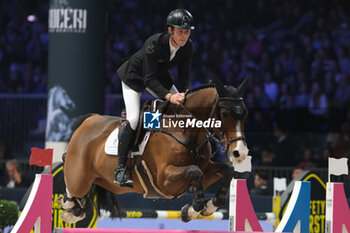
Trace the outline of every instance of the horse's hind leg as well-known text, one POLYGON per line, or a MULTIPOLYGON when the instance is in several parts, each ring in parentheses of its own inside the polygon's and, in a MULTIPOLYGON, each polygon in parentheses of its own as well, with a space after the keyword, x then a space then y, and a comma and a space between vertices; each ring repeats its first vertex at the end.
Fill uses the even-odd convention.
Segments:
POLYGON ((201 213, 202 215, 207 216, 208 216, 214 213, 217 209, 217 208, 225 205, 226 197, 229 190, 230 184, 231 181, 234 176, 234 168, 231 164, 227 163, 212 163, 208 168, 206 171, 204 179, 205 181, 210 182, 210 178, 214 176, 214 172, 216 176, 219 173, 222 177, 222 183, 214 198, 209 200, 206 204, 204 209, 201 213))
POLYGON ((202 181, 203 177, 203 173, 198 166, 190 165, 191 166, 178 167, 172 166, 168 166, 165 170, 165 178, 166 176, 165 185, 166 189, 169 190, 169 188, 178 187, 185 184, 186 186, 186 180, 191 182, 191 185, 194 189, 194 197, 192 205, 187 204, 182 208, 181 213, 181 217, 182 221, 187 222, 197 217, 200 212, 204 209, 205 205, 204 193, 202 181))
POLYGON ((74 170, 77 174, 71 174, 72 169, 66 169, 67 163, 65 163, 65 171, 66 195, 63 197, 58 198, 58 202, 62 207, 65 211, 61 214, 61 218, 64 222, 71 223, 75 223, 85 218, 86 217, 87 201, 86 195, 90 189, 92 185, 92 174, 85 172, 81 165, 79 166, 75 166, 74 170), (84 174, 83 176, 79 174, 84 174))
POLYGON ((65 211, 61 213, 61 218, 64 222, 72 224, 77 222, 80 221, 86 217, 86 209, 87 201, 85 197, 81 198, 77 198, 72 196, 66 187, 66 193, 63 198, 61 195, 57 200, 57 201, 65 211))

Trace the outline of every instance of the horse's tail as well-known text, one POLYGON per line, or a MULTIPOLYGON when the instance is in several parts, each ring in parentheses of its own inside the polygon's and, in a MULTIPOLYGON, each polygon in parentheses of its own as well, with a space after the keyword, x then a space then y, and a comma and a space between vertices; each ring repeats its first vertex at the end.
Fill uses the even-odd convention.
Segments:
POLYGON ((117 202, 116 198, 114 193, 110 192, 103 188, 97 185, 94 185, 90 190, 88 196, 89 199, 91 203, 86 207, 91 208, 95 208, 99 215, 101 214, 100 210, 104 210, 109 212, 109 217, 113 218, 117 217, 121 218, 122 217, 121 213, 121 209, 117 202))

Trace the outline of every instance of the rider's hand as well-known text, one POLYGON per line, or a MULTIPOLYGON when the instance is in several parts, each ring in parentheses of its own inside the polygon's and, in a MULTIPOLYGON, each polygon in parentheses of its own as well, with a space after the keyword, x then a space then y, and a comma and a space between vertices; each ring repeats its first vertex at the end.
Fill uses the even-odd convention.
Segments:
POLYGON ((173 104, 178 105, 179 105, 184 102, 185 97, 185 93, 179 93, 173 94, 169 93, 165 96, 165 100, 166 99, 173 104))

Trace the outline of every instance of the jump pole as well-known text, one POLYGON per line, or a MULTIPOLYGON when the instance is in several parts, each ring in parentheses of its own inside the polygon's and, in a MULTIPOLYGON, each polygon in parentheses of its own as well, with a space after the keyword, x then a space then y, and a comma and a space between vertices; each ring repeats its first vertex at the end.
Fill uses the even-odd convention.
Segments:
MULTIPOLYGON (((35 233, 52 233, 52 201, 53 179, 51 174, 36 174, 35 180, 30 195, 20 217, 11 232, 14 233, 30 233, 33 228, 35 233)), ((164 232, 177 233, 207 233, 211 232, 216 233, 222 233, 226 231, 219 231, 173 230, 136 229, 103 229, 81 228, 58 228, 53 231, 59 233, 87 233, 91 232, 112 233, 129 233, 133 232, 138 233, 164 232)), ((176 211, 159 211, 160 218, 166 218, 165 214, 170 214, 169 218, 173 218, 179 213, 176 211)), ((211 218, 223 218, 223 214, 218 212, 217 215, 211 218)), ((236 231, 236 233, 244 233, 240 231, 236 231)))
MULTIPOLYGON (((236 179, 232 179, 230 187, 229 220, 229 231, 236 231, 263 232, 253 207, 247 187, 246 180, 236 179)), ((305 233, 309 233, 310 204, 311 186, 310 182, 301 182, 299 181, 295 183, 290 201, 285 214, 275 232, 284 232, 305 233)), ((248 156, 241 164, 237 164, 234 166, 236 172, 251 172, 251 156, 248 156)))
MULTIPOLYGON (((36 233, 51 233, 52 202, 53 180, 52 175, 41 174, 37 174, 30 195, 19 219, 12 230, 15 233, 28 233, 32 230, 33 226, 36 233)), ((231 230, 236 230, 236 232, 242 232, 246 230, 255 231, 262 231, 260 224, 252 206, 252 205, 245 180, 237 180, 233 179, 231 183, 230 198, 230 226, 231 230), (246 229, 247 225, 251 229, 246 229)), ((105 233, 114 232, 162 232, 161 230, 127 229, 91 229, 85 228, 81 229, 77 228, 64 228, 62 229, 55 229, 55 232, 69 233, 72 232, 101 232, 105 233)), ((291 218, 296 214, 294 210, 297 204, 303 203, 300 198, 303 193, 307 193, 307 186, 310 190, 310 185, 302 185, 307 182, 301 182, 301 184, 295 186, 292 196, 296 196, 296 201, 289 205, 292 210, 287 222, 291 219, 298 219, 298 217, 291 218)), ((165 230, 168 232, 200 232, 205 233, 210 231, 165 230)), ((159 212, 158 214, 165 216, 164 212, 159 212)), ((287 232, 283 228, 280 232, 287 232)), ((307 197, 302 200, 307 200, 307 197)), ((310 202, 308 201, 308 206, 310 202)))

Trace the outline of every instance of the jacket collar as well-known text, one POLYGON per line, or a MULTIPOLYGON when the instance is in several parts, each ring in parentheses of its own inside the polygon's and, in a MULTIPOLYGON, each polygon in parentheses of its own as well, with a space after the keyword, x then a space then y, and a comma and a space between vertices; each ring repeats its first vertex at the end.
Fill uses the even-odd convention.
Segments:
POLYGON ((165 32, 160 35, 161 37, 161 42, 163 45, 167 45, 169 43, 170 33, 169 32, 165 32))

